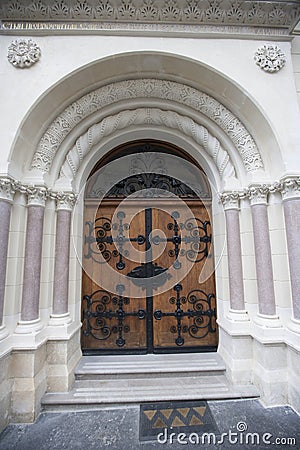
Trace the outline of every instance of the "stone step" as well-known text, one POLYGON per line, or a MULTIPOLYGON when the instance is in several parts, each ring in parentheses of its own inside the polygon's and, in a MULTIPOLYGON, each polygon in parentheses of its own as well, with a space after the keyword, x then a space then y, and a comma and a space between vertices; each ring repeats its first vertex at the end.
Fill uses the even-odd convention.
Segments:
POLYGON ((199 377, 195 376, 183 377, 179 379, 175 377, 169 377, 157 379, 156 377, 123 379, 107 380, 76 380, 71 391, 67 393, 49 393, 45 394, 42 400, 42 405, 44 410, 60 410, 87 409, 106 406, 114 406, 124 404, 134 404, 144 402, 184 400, 199 400, 245 398, 258 397, 258 392, 253 385, 235 386, 231 386, 224 375, 213 376, 211 375, 207 376, 203 375, 199 377))
POLYGON ((146 402, 181 400, 199 400, 249 398, 258 396, 258 392, 253 385, 231 386, 228 381, 225 374, 225 365, 219 354, 212 353, 190 354, 130 355, 106 356, 84 356, 75 369, 75 381, 71 391, 63 393, 46 393, 42 400, 43 409, 52 411, 61 410, 93 409, 102 407, 135 404, 146 402))
POLYGON ((190 354, 171 354, 131 355, 109 356, 86 356, 81 359, 75 370, 75 379, 80 380, 86 379, 90 380, 122 378, 132 377, 132 375, 137 378, 148 377, 152 374, 161 378, 174 374, 178 377, 183 377, 191 375, 213 375, 225 373, 225 365, 221 357, 216 353, 190 354))

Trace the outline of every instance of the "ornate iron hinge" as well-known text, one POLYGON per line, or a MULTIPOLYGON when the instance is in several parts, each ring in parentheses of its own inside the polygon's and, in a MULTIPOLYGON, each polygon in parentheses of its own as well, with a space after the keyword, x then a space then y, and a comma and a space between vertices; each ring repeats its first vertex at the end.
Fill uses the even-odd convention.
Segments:
POLYGON ((125 305, 129 305, 130 301, 129 297, 124 297, 123 294, 125 289, 124 285, 120 284, 117 287, 118 296, 114 296, 107 291, 102 290, 98 290, 89 295, 84 296, 83 301, 86 302, 86 309, 83 310, 84 336, 91 336, 98 340, 106 340, 115 332, 118 336, 115 342, 118 347, 123 347, 127 341, 124 338, 124 333, 130 333, 130 326, 123 324, 127 317, 136 317, 141 320, 146 318, 146 311, 142 309, 137 310, 139 311, 127 312, 124 308, 125 305), (112 321, 114 319, 117 321, 117 325, 113 326, 109 325, 107 321, 112 321), (109 307, 115 305, 115 310, 109 307))
POLYGON ((177 337, 174 343, 178 346, 183 346, 185 341, 182 334, 187 333, 192 337, 196 339, 202 339, 208 335, 208 333, 215 333, 216 329, 213 325, 212 319, 216 316, 216 310, 212 308, 211 302, 215 295, 213 294, 207 294, 201 290, 191 290, 187 296, 179 296, 182 289, 182 284, 177 284, 173 287, 177 297, 171 297, 168 301, 172 304, 176 303, 176 307, 175 311, 169 312, 164 312, 160 310, 156 310, 154 313, 154 317, 156 320, 160 320, 164 317, 175 317, 178 325, 170 327, 170 333, 177 333, 177 337), (193 320, 193 323, 189 325, 183 325, 182 321, 186 317, 193 320), (193 309, 183 310, 181 306, 187 303, 193 304, 193 309))

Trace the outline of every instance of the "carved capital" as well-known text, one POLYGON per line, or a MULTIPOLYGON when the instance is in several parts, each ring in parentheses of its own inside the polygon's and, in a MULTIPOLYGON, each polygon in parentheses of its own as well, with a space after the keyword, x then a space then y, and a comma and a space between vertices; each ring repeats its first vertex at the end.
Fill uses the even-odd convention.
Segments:
POLYGON ((247 190, 247 195, 249 198, 251 206, 259 204, 263 204, 267 205, 268 201, 268 195, 270 191, 270 187, 267 185, 251 185, 247 190))
POLYGON ((291 199, 300 199, 300 176, 296 176, 292 177, 287 177, 281 180, 279 189, 281 193, 283 201, 285 201, 291 199))
POLYGON ((224 209, 225 210, 234 209, 239 210, 240 193, 238 192, 233 191, 231 192, 224 192, 221 194, 220 199, 223 205, 224 209))
POLYGON ((56 206, 57 210, 65 210, 72 211, 76 200, 76 197, 74 193, 70 192, 59 192, 55 193, 52 193, 51 197, 56 199, 56 206))
POLYGON ((48 190, 44 187, 31 186, 27 186, 26 188, 27 200, 27 205, 30 206, 40 206, 45 207, 45 203, 47 198, 48 190))
POLYGON ((0 200, 4 200, 10 202, 12 202, 16 189, 15 183, 12 179, 5 177, 1 178, 0 179, 0 200))
POLYGON ((39 59, 41 55, 41 50, 39 46, 34 42, 30 38, 29 40, 21 38, 23 39, 18 39, 12 42, 8 49, 8 60, 14 67, 19 68, 27 68, 31 66, 36 63, 39 59))
POLYGON ((286 57, 282 50, 276 45, 270 44, 265 44, 257 49, 254 56, 257 65, 263 70, 269 73, 277 72, 284 66, 286 61, 286 57))

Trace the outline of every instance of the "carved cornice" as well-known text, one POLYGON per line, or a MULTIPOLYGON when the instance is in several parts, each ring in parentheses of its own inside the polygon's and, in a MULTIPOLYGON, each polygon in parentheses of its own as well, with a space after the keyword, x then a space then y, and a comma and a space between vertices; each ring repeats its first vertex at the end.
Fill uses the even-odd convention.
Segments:
POLYGON ((240 120, 230 111, 215 99, 207 94, 183 84, 166 80, 152 79, 132 79, 107 85, 85 95, 70 105, 54 120, 40 140, 37 151, 34 155, 31 167, 44 172, 49 172, 54 158, 61 144, 67 136, 79 123, 90 115, 109 105, 123 100, 128 101, 140 98, 157 98, 161 100, 183 104, 206 116, 221 128, 228 136, 235 146, 243 161, 245 167, 248 172, 253 172, 262 167, 263 163, 256 145, 252 137, 240 120))
POLYGON ((5 22, 32 22, 42 22, 40 29, 50 29, 55 30, 55 27, 50 27, 51 24, 66 24, 65 28, 56 28, 67 32, 69 21, 78 32, 82 27, 78 26, 78 22, 83 22, 87 26, 93 24, 104 24, 112 29, 123 29, 127 25, 148 31, 151 25, 163 27, 164 31, 172 31, 172 26, 180 26, 185 29, 192 26, 229 27, 256 29, 267 28, 271 29, 291 30, 300 15, 299 1, 284 0, 271 2, 266 0, 255 1, 251 0, 238 1, 234 0, 223 1, 219 0, 208 0, 204 2, 200 0, 167 0, 163 1, 143 0, 137 2, 133 0, 37 0, 2 0, 0 12, 4 25, 3 29, 7 29, 5 22))

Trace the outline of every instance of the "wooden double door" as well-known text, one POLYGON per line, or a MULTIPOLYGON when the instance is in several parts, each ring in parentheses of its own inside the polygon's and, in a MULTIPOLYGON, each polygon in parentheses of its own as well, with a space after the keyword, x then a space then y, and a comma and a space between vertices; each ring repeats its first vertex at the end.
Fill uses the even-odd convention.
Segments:
POLYGON ((191 199, 179 202, 172 199, 142 199, 123 202, 112 199, 104 199, 98 209, 96 199, 86 200, 85 211, 84 246, 83 250, 82 349, 84 354, 147 353, 202 351, 215 351, 217 344, 216 309, 214 265, 211 242, 212 233, 209 212, 210 205, 191 199))

